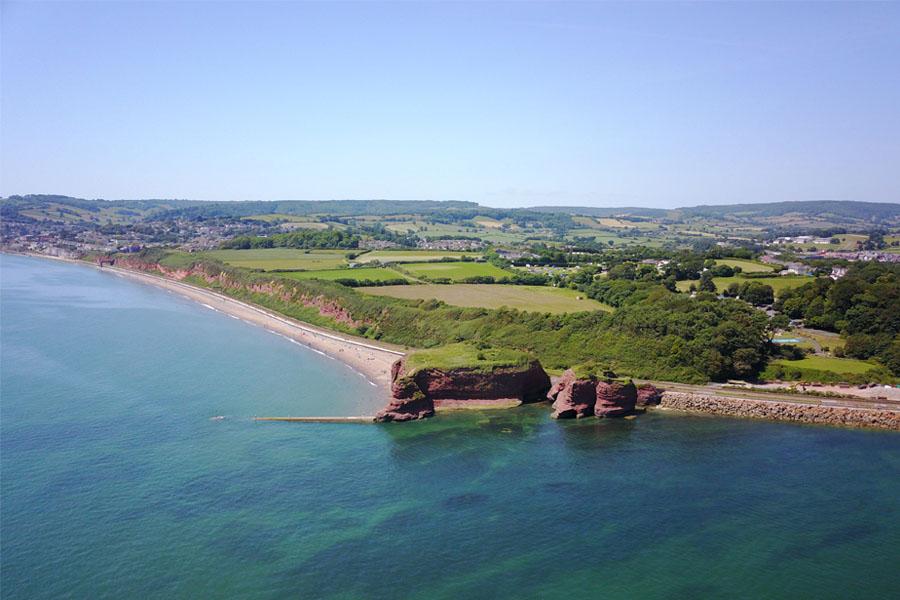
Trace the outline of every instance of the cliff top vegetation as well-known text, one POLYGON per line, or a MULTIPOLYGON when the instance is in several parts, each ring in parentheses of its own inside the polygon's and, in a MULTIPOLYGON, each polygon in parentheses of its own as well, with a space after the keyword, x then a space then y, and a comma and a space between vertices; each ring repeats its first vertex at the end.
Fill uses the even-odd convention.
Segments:
POLYGON ((405 361, 407 370, 411 373, 430 368, 443 370, 467 368, 482 371, 488 371, 498 368, 526 366, 535 358, 526 353, 507 348, 486 348, 482 349, 473 344, 465 343, 456 343, 429 349, 419 350, 408 354, 405 361))

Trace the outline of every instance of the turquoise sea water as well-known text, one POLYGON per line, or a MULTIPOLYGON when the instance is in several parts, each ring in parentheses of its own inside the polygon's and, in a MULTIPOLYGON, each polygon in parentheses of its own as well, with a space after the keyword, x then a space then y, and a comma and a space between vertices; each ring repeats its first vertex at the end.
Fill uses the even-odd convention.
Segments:
POLYGON ((845 598, 883 598, 900 596, 900 434, 649 413, 636 419, 554 423, 546 406, 447 416, 410 424, 360 425, 253 423, 253 414, 362 414, 380 404, 377 390, 344 366, 262 330, 163 291, 88 268, 29 258, 2 256, 0 330, 0 592, 4 598, 845 598))

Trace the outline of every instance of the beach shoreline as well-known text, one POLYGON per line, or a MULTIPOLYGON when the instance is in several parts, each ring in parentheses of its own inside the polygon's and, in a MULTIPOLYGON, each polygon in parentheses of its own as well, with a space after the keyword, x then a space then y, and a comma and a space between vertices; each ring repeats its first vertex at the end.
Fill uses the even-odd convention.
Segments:
POLYGON ((7 253, 69 263, 94 268, 100 271, 166 290, 196 302, 204 307, 243 321, 251 325, 258 326, 327 357, 339 361, 365 378, 369 383, 384 392, 386 400, 390 395, 391 365, 406 354, 399 348, 391 348, 363 338, 356 338, 312 325, 227 296, 223 294, 160 276, 112 266, 99 267, 89 262, 47 255, 27 253, 7 253))
POLYGON ((404 356, 404 352, 375 344, 368 340, 354 338, 292 319, 265 309, 224 295, 217 292, 159 276, 116 267, 103 267, 99 270, 158 287, 188 298, 210 309, 263 328, 323 355, 339 361, 365 377, 371 385, 377 386, 389 396, 391 380, 391 365, 404 356))

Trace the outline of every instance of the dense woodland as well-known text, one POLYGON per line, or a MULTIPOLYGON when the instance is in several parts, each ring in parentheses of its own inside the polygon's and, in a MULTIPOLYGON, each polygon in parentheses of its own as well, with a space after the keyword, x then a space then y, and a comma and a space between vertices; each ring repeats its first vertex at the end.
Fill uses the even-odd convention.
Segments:
POLYGON ((360 236, 337 229, 325 229, 323 230, 300 230, 288 233, 282 233, 269 236, 239 236, 227 241, 222 244, 222 248, 227 249, 285 248, 312 249, 331 248, 347 249, 359 247, 360 236))

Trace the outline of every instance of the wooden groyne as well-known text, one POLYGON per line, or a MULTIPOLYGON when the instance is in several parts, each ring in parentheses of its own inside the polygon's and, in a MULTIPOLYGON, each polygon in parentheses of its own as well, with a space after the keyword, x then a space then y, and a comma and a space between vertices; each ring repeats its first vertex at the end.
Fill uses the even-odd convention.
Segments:
POLYGON ((272 417, 254 417, 254 421, 268 421, 291 422, 322 423, 375 423, 374 416, 345 416, 323 417, 302 417, 280 416, 272 417))

